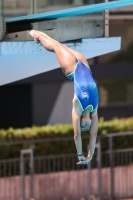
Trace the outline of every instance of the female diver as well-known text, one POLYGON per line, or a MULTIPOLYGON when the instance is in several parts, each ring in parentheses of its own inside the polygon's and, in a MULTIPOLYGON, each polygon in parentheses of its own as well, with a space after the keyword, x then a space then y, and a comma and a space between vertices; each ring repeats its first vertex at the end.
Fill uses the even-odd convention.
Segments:
POLYGON ((88 164, 92 158, 94 153, 96 141, 98 126, 98 114, 97 116, 98 100, 99 100, 97 88, 95 81, 93 79, 91 71, 88 65, 88 63, 84 56, 80 53, 64 45, 53 39, 44 33, 36 30, 32 30, 31 29, 30 34, 35 40, 40 41, 43 47, 49 51, 51 51, 55 53, 57 57, 59 63, 66 77, 74 82, 74 95, 72 103, 72 119, 74 131, 74 139, 77 151, 77 154, 79 161, 77 164, 88 164), (82 146, 81 131, 84 131, 88 129, 90 126, 90 133, 89 148, 88 152, 87 157, 85 157, 82 151, 82 146))

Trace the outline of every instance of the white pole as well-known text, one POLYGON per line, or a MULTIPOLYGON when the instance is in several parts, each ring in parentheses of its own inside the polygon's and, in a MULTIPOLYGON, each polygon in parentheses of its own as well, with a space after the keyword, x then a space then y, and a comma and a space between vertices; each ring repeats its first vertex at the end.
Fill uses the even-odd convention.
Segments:
POLYGON ((33 14, 37 13, 37 1, 35 0, 31 0, 31 14, 33 14))
POLYGON ((2 40, 4 36, 4 4, 3 0, 0 0, 0 40, 2 40))
POLYGON ((78 6, 81 5, 79 6, 83 5, 83 0, 73 0, 73 4, 78 6))
MULTIPOLYGON (((37 12, 37 0, 31 0, 31 14, 36 14, 37 12)), ((34 29, 38 29, 37 23, 34 23, 33 26, 34 29)))
MULTIPOLYGON (((105 37, 109 37, 109 10, 105 10, 105 37)), ((105 2, 108 2, 108 0, 105 0, 105 2)))

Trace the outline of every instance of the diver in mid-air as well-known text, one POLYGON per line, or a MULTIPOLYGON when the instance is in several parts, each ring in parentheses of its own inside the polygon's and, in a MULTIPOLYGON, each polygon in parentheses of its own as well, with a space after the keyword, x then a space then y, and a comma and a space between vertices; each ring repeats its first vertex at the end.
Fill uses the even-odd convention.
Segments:
POLYGON ((97 86, 92 76, 92 73, 87 61, 84 56, 80 53, 64 45, 53 39, 44 33, 36 30, 32 30, 31 29, 30 34, 35 40, 40 41, 44 48, 56 54, 58 61, 66 77, 74 82, 74 95, 72 103, 72 119, 74 131, 74 139, 77 151, 77 154, 79 161, 77 164, 88 164, 92 158, 94 153, 97 135, 98 125, 98 117, 97 113, 98 103, 99 100, 97 86), (90 133, 89 148, 88 152, 87 157, 85 157, 82 151, 82 146, 81 131, 84 131, 88 129, 90 126, 90 133))

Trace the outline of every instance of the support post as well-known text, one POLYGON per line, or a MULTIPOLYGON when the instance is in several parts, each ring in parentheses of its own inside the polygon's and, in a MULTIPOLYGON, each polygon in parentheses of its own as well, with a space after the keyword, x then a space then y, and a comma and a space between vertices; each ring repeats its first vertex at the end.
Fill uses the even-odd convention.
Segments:
MULTIPOLYGON (((36 14, 37 12, 37 0, 31 0, 31 14, 36 14)), ((33 23, 33 29, 37 29, 38 31, 38 23, 33 23)))
POLYGON ((88 165, 88 200, 91 200, 91 161, 88 165))
POLYGON ((98 173, 98 200, 99 200, 103 199, 101 197, 101 192, 102 188, 101 183, 102 183, 101 168, 101 148, 100 137, 98 137, 97 143, 96 148, 97 146, 97 159, 98 173))
POLYGON ((32 144, 30 148, 31 150, 30 163, 30 178, 31 176, 30 181, 30 197, 33 198, 34 196, 34 159, 33 150, 33 146, 32 144))
POLYGON ((21 179, 21 194, 22 200, 25 200, 25 187, 24 174, 24 159, 22 151, 21 150, 20 159, 20 165, 21 179))
POLYGON ((110 200, 113 200, 114 196, 114 186, 113 188, 114 183, 114 179, 113 166, 113 139, 110 135, 109 140, 109 153, 110 167, 110 200))
POLYGON ((79 6, 83 5, 83 0, 73 0, 73 4, 79 6))
POLYGON ((30 149, 21 150, 20 155, 20 164, 21 180, 21 194, 22 200, 25 200, 25 176, 24 178, 25 174, 24 161, 24 155, 26 154, 30 154, 30 161, 29 165, 30 169, 30 198, 33 199, 34 199, 34 166, 33 168, 34 163, 33 152, 33 148, 32 145, 30 149))
POLYGON ((37 12, 37 0, 31 0, 31 14, 36 14, 37 12))
MULTIPOLYGON (((0 0, 0 41, 3 39, 4 35, 4 4, 3 0, 0 0)), ((0 50, 1 50, 1 49, 0 48, 0 50)))
MULTIPOLYGON (((105 16, 104 15, 105 19, 105 37, 109 37, 109 10, 105 10, 104 14, 105 16)), ((108 0, 105 0, 105 2, 108 2, 108 0)))
MULTIPOLYGON (((89 162, 88 167, 88 200, 91 200, 91 162, 89 162)), ((87 147, 87 153, 89 149, 89 144, 87 147)))

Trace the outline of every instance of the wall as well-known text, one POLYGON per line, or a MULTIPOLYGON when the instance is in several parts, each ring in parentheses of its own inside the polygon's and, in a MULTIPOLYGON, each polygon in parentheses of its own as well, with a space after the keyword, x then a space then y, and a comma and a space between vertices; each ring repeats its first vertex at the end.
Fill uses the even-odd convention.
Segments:
MULTIPOLYGON (((82 196, 87 200, 88 192, 88 170, 76 170, 78 171, 62 172, 58 172, 46 174, 42 174, 36 175, 34 177, 35 188, 34 189, 35 200, 47 199, 48 200, 67 199, 80 200, 82 196)), ((133 164, 128 166, 116 167, 114 169, 114 198, 116 199, 129 198, 133 197, 133 164)), ((17 176, 15 177, 0 178, 0 200, 15 200, 19 199, 21 195, 20 186, 20 177, 17 176)), ((102 178, 100 183, 101 189, 102 199, 109 199, 110 195, 110 168, 102 168, 102 178)), ((98 190, 98 173, 97 169, 91 169, 91 190, 90 195, 97 196, 98 190)), ((30 181, 29 176, 25 176, 25 193, 28 200, 30 196, 30 184, 29 186, 30 181)))
POLYGON ((121 20, 110 20, 109 25, 109 36, 111 37, 120 36, 122 37, 122 41, 121 50, 119 51, 104 55, 99 57, 98 59, 99 63, 105 63, 110 62, 111 59, 115 56, 119 54, 120 52, 125 51, 126 51, 128 47, 133 41, 133 19, 129 20, 123 20, 119 19, 121 20))

